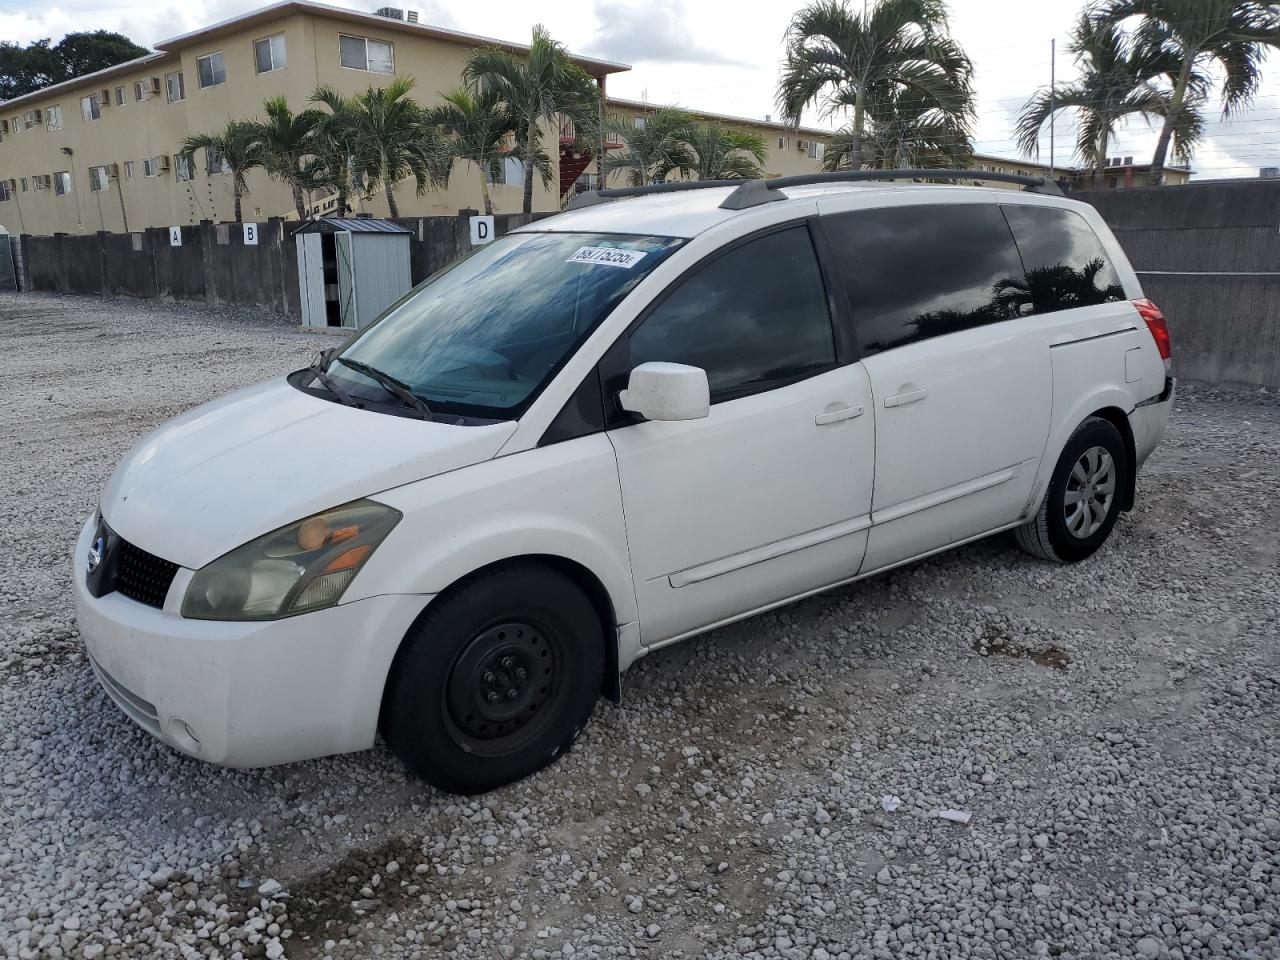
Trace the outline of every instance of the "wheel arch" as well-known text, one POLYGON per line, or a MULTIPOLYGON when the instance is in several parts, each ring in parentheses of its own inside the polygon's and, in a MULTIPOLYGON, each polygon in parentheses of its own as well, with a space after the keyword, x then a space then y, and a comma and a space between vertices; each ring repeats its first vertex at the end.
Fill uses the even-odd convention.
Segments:
POLYGON ((1136 494, 1136 477, 1137 471, 1135 439, 1127 412, 1115 406, 1107 406, 1094 411, 1088 416, 1106 420, 1115 426, 1123 439, 1128 467, 1126 472, 1125 483, 1121 498, 1121 509, 1125 511, 1133 510, 1136 494))
POLYGON ((585 592, 599 618, 601 625, 601 640, 605 654, 605 668, 601 693, 613 702, 619 702, 621 694, 619 638, 617 626, 616 606, 602 580, 584 564, 561 555, 535 553, 509 556, 486 563, 457 578, 432 598, 418 614, 400 639, 383 682, 383 702, 393 673, 398 667, 405 640, 442 599, 453 594, 475 579, 505 567, 533 563, 554 570, 567 578, 585 592))

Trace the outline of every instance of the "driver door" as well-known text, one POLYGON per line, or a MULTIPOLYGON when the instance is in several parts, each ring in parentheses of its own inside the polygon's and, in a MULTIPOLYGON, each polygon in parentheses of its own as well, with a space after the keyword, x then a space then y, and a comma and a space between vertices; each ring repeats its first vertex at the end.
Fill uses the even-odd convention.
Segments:
POLYGON ((831 307, 807 222, 784 225, 732 245, 677 281, 615 346, 603 367, 612 401, 635 365, 648 361, 670 361, 703 368, 711 389, 711 411, 705 419, 675 422, 624 422, 609 431, 618 461, 631 560, 639 605, 642 645, 651 646, 855 576, 865 552, 871 500, 874 441, 871 388, 865 370, 838 351, 831 307))

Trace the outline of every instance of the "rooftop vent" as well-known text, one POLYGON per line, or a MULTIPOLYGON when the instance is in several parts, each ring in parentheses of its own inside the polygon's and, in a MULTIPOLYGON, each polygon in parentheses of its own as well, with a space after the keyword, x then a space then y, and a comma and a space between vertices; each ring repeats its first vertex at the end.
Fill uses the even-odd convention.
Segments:
POLYGON ((376 15, 391 19, 401 20, 405 20, 405 12, 403 9, 394 7, 382 7, 375 10, 376 15))

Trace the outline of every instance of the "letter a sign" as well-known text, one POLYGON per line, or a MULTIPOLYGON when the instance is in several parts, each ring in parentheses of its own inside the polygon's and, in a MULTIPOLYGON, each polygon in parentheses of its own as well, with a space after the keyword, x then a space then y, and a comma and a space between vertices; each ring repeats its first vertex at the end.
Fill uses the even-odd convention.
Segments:
POLYGON ((470 239, 472 246, 487 244, 494 239, 494 217, 490 215, 470 217, 470 239))

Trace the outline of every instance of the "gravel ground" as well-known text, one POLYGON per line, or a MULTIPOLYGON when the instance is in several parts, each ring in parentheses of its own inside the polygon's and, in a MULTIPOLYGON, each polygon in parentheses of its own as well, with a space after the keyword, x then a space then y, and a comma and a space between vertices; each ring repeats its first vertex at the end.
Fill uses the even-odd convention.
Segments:
POLYGON ((628 675, 622 706, 602 705, 578 745, 550 771, 481 798, 459 801, 408 779, 385 749, 255 772, 227 772, 177 755, 132 726, 97 688, 81 653, 68 594, 67 551, 114 463, 146 429, 192 404, 301 363, 335 341, 241 314, 68 298, 0 295, 0 471, 0 731, 0 955, 7 957, 785 957, 1280 957, 1280 673, 1278 669, 1280 405, 1269 395, 1184 390, 1167 437, 1140 478, 1138 504, 1095 559, 1067 569, 1032 561, 999 537, 710 634, 642 660, 628 675), (970 811, 967 825, 938 818, 938 809, 970 811))

